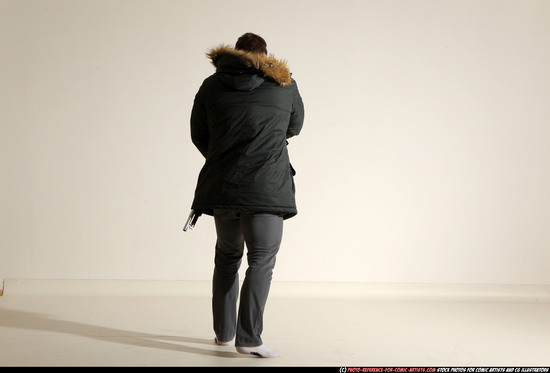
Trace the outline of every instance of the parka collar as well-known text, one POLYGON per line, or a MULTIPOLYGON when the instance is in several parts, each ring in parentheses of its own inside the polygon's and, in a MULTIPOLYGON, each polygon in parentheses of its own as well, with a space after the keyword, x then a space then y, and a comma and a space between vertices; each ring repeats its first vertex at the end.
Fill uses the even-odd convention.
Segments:
POLYGON ((238 57, 241 62, 247 67, 259 71, 265 77, 274 81, 281 86, 288 86, 292 84, 291 74, 287 66, 286 61, 276 59, 274 56, 261 53, 256 53, 239 50, 236 49, 227 45, 220 45, 209 50, 206 55, 211 61, 213 65, 217 68, 219 67, 218 61, 219 57, 225 54, 229 54, 238 57))

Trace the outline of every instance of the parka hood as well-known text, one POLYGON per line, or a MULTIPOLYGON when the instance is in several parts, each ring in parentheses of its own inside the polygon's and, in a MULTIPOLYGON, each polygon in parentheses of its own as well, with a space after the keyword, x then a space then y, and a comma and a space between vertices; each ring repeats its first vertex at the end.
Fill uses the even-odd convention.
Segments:
MULTIPOLYGON (((239 70, 239 64, 252 72, 260 73, 262 77, 273 81, 281 86, 288 86, 292 84, 291 74, 285 61, 277 59, 274 56, 261 53, 256 53, 239 50, 226 45, 221 45, 209 50, 206 55, 219 72, 234 73, 243 72, 239 70)), ((250 88, 255 87, 257 83, 262 83, 259 81, 250 81, 250 88)), ((243 78, 237 78, 238 84, 245 83, 243 78)))

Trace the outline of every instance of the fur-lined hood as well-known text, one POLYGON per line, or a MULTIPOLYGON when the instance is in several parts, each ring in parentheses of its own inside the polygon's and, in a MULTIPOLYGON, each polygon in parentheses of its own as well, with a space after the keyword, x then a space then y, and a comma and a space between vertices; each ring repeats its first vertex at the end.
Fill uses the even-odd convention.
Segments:
POLYGON ((241 62, 247 67, 257 70, 262 73, 264 77, 271 79, 281 86, 288 86, 292 84, 291 74, 287 65, 286 61, 276 59, 274 56, 261 53, 254 53, 236 49, 227 45, 220 45, 209 50, 206 54, 216 68, 218 68, 218 58, 225 54, 229 54, 238 57, 241 62))

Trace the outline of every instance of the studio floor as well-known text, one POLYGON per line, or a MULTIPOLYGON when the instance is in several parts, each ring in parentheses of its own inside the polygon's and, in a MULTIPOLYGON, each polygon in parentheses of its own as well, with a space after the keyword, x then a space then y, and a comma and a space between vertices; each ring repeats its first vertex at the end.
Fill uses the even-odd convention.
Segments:
MULTIPOLYGON (((232 346, 222 347, 213 343, 208 283, 191 285, 194 291, 177 293, 148 291, 142 287, 142 291, 78 291, 80 284, 72 292, 60 285, 55 291, 44 291, 16 283, 13 287, 4 285, 4 294, 0 298, 0 366, 157 366, 161 367, 240 366, 420 367, 548 367, 550 363, 550 300, 544 296, 456 296, 429 295, 425 292, 403 293, 371 289, 367 292, 339 291, 337 285, 327 285, 325 293, 317 287, 309 292, 304 286, 298 291, 274 283, 264 318, 264 343, 280 352, 280 358, 264 359, 238 354, 232 346)), ((441 289, 439 294, 450 294, 441 289)))

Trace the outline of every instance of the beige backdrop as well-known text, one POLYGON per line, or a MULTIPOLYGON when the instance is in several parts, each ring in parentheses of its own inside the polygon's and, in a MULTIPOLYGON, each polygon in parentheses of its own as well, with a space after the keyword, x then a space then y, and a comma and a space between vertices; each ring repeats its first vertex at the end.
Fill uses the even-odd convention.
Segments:
POLYGON ((550 1, 426 0, 335 1, 93 0, 0 0, 0 145, 1 149, 0 278, 209 280, 212 274, 214 237, 213 218, 203 217, 193 232, 182 233, 202 159, 189 139, 189 116, 195 92, 213 69, 204 55, 207 49, 221 43, 233 44, 238 36, 249 31, 262 34, 274 56, 287 60, 306 104, 306 120, 302 134, 290 142, 291 159, 295 167, 299 215, 287 222, 274 279, 280 281, 550 284, 550 26, 550 1))

